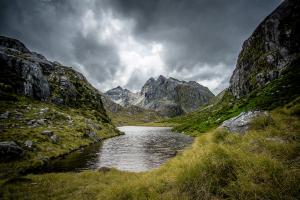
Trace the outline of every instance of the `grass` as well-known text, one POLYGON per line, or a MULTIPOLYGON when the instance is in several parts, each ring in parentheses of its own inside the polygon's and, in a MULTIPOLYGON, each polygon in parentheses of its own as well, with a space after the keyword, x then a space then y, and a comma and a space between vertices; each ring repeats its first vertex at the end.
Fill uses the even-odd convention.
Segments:
POLYGON ((97 113, 92 110, 86 109, 71 108, 66 106, 59 106, 49 103, 38 101, 29 98, 19 97, 16 101, 1 101, 0 113, 9 112, 9 117, 6 119, 0 119, 1 126, 0 141, 14 141, 24 149, 24 155, 19 159, 9 162, 0 162, 0 177, 2 181, 15 176, 33 168, 36 168, 44 164, 50 159, 66 154, 79 148, 95 142, 93 139, 88 137, 86 133, 89 130, 94 131, 97 136, 102 139, 114 136, 119 135, 119 131, 116 130, 114 126, 105 121, 107 120, 101 121, 101 117, 97 116, 97 113), (54 142, 46 135, 40 134, 45 130, 49 130, 59 137, 59 142, 54 142), (45 119, 45 122, 36 126, 32 126, 28 124, 31 120, 45 119), (32 148, 27 148, 24 144, 26 140, 30 140, 34 143, 32 148), (43 109, 48 111, 43 112, 43 109))
POLYGON ((300 198, 300 165, 299 154, 300 150, 299 139, 300 126, 299 113, 299 99, 285 106, 271 111, 270 118, 261 117, 252 121, 251 128, 245 135, 232 134, 222 129, 216 129, 198 136, 193 145, 157 169, 142 173, 131 173, 118 171, 113 169, 109 171, 87 171, 79 173, 54 173, 38 175, 28 175, 8 182, 1 187, 2 199, 132 199, 230 199, 288 199, 295 200, 300 198))
POLYGON ((284 72, 283 70, 281 77, 275 80, 261 88, 255 90, 248 95, 240 99, 235 99, 232 95, 230 91, 226 90, 220 96, 216 98, 214 103, 208 106, 201 108, 195 112, 189 113, 183 116, 160 121, 163 123, 168 123, 173 124, 174 130, 194 136, 207 132, 219 126, 223 121, 233 117, 244 111, 255 110, 270 110, 285 105, 300 96, 300 83, 299 79, 300 75, 300 68, 298 67, 298 63, 292 63, 284 72))
POLYGON ((140 112, 133 113, 127 108, 122 108, 124 109, 116 113, 111 112, 107 112, 108 115, 111 119, 114 125, 115 124, 116 126, 133 125, 140 125, 150 123, 154 121, 159 121, 163 119, 162 117, 158 115, 155 111, 147 110, 143 110, 140 112))

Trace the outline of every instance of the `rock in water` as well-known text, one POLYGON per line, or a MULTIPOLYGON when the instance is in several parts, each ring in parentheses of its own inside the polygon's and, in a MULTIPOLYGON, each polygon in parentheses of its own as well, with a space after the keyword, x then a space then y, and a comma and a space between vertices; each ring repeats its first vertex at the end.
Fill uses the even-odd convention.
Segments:
POLYGON ((237 116, 227 120, 223 122, 223 124, 219 127, 221 128, 225 128, 231 132, 238 133, 242 133, 246 132, 249 128, 250 123, 253 118, 264 115, 267 115, 267 112, 257 111, 251 111, 247 112, 243 112, 237 116))
POLYGON ((0 161, 7 161, 19 158, 21 157, 23 153, 23 149, 19 146, 13 141, 2 141, 4 142, 0 142, 0 161))
POLYGON ((296 0, 286 0, 259 25, 249 39, 244 42, 242 49, 239 55, 236 67, 230 80, 230 89, 233 95, 237 98, 239 98, 258 88, 263 86, 271 81, 280 77, 283 71, 297 61, 297 63, 300 63, 299 59, 300 43, 300 1, 296 0))

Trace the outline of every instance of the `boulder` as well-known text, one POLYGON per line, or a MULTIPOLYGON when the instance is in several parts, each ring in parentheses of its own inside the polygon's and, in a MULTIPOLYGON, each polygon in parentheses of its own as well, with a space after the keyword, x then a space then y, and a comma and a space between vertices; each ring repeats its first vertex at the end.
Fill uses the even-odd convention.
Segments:
POLYGON ((261 111, 250 111, 248 112, 243 112, 241 113, 237 116, 227 120, 223 122, 223 124, 218 128, 224 128, 231 132, 238 133, 245 133, 249 128, 250 123, 253 118, 264 115, 267 115, 267 112, 261 111))
POLYGON ((7 119, 9 116, 9 112, 7 110, 6 112, 1 114, 0 117, 0 119, 7 119))
POLYGON ((49 137, 50 137, 54 134, 53 131, 49 130, 44 130, 44 132, 43 130, 41 134, 46 135, 49 137))
POLYGON ((101 138, 99 138, 94 130, 87 128, 85 134, 85 136, 89 138, 95 142, 97 142, 101 141, 101 138))
POLYGON ((31 140, 27 140, 24 142, 24 146, 29 149, 32 149, 33 146, 33 142, 31 140))
POLYGON ((23 153, 23 149, 19 146, 13 141, 2 141, 4 142, 0 142, 0 161, 6 161, 16 159, 21 157, 23 153))
POLYGON ((58 143, 60 139, 57 135, 53 134, 54 135, 50 136, 50 138, 53 144, 54 143, 58 143))

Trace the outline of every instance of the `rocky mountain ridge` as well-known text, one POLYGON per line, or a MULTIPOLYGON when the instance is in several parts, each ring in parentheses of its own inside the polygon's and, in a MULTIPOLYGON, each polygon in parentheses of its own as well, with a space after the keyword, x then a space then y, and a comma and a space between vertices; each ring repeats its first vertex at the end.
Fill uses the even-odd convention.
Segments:
POLYGON ((64 66, 57 62, 52 62, 48 60, 40 54, 30 51, 22 42, 8 37, 0 36, 0 64, 1 68, 0 75, 0 177, 4 174, 14 173, 19 170, 26 170, 31 168, 38 167, 46 163, 49 159, 63 155, 82 147, 109 137, 119 135, 120 133, 113 124, 104 107, 101 98, 101 93, 90 84, 83 75, 70 67, 64 66))
POLYGON ((206 105, 211 101, 214 96, 214 94, 207 88, 194 81, 184 82, 171 77, 167 78, 161 75, 157 79, 151 78, 145 83, 140 92, 134 93, 126 89, 124 89, 119 86, 108 91, 105 94, 109 97, 115 102, 119 104, 124 106, 128 106, 132 105, 140 107, 146 109, 158 111, 162 113, 167 116, 175 116, 194 111, 201 106, 206 105))
POLYGON ((260 24, 249 38, 244 43, 237 62, 236 67, 230 79, 230 89, 232 93, 236 98, 240 98, 254 90, 260 88, 281 76, 283 71, 293 65, 298 65, 300 56, 299 52, 300 48, 300 2, 295 0, 286 0, 264 20, 260 24))

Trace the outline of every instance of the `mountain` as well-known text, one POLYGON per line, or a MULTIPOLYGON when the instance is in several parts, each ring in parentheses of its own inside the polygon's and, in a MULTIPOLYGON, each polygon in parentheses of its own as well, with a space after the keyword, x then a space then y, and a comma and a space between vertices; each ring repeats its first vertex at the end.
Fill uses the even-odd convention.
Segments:
POLYGON ((101 98, 108 115, 111 118, 113 123, 118 126, 131 125, 135 125, 147 123, 152 122, 159 121, 163 119, 162 114, 156 111, 152 110, 145 109, 137 106, 131 105, 127 105, 126 107, 116 103, 109 97, 105 94, 103 94, 101 98))
POLYGON ((230 89, 233 95, 237 98, 239 98, 249 93, 254 90, 259 88, 282 76, 285 70, 291 67, 299 67, 300 31, 300 15, 299 8, 300 6, 299 1, 291 1, 285 1, 258 26, 249 39, 246 40, 243 45, 242 50, 239 55, 236 67, 230 79, 230 89))
POLYGON ((40 54, 31 51, 21 42, 15 39, 2 36, 0 38, 0 110, 0 174, 7 173, 14 168, 14 164, 18 165, 20 169, 37 167, 53 157, 57 157, 70 152, 81 147, 101 140, 102 139, 120 134, 107 114, 101 99, 101 93, 90 84, 82 74, 69 67, 64 66, 57 62, 52 62, 48 60, 40 54), (8 166, 3 163, 12 159, 18 161, 8 166))
POLYGON ((139 97, 139 94, 131 92, 131 91, 127 89, 123 89, 123 88, 119 86, 117 87, 112 89, 105 92, 105 95, 109 96, 114 102, 123 106, 128 107, 128 106, 137 104, 136 102, 139 97))
POLYGON ((140 92, 136 93, 130 92, 129 90, 119 87, 109 90, 105 94, 118 104, 126 106, 133 105, 146 109, 158 111, 164 115, 171 117, 179 115, 193 111, 197 109, 201 106, 206 105, 211 101, 214 95, 207 87, 205 87, 194 81, 187 82, 178 80, 173 78, 167 78, 161 75, 157 79, 151 78, 145 83, 140 92))
POLYGON ((166 122, 179 124, 174 129, 192 134, 206 131, 218 126, 225 120, 238 115, 243 112, 254 110, 272 110, 281 106, 289 105, 286 108, 296 107, 294 112, 298 114, 297 105, 299 108, 300 90, 300 37, 300 1, 286 0, 273 12, 262 21, 250 37, 244 42, 243 47, 239 55, 235 69, 231 77, 229 88, 223 91, 214 99, 213 104, 186 115, 182 117, 166 120, 166 122))

